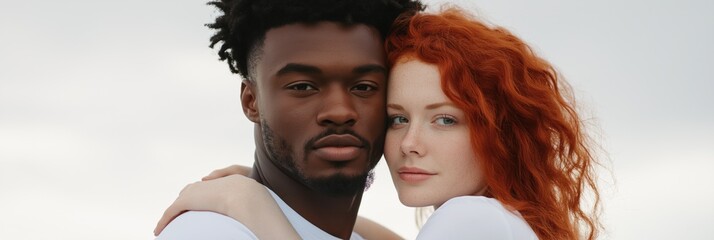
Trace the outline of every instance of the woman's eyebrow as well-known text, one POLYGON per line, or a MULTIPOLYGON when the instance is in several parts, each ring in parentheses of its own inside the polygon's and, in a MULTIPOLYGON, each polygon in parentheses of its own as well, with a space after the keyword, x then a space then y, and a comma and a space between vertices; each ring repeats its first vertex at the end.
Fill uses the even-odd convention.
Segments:
POLYGON ((392 108, 398 110, 404 110, 404 109, 401 105, 390 103, 389 102, 386 106, 388 107, 386 108, 392 108))

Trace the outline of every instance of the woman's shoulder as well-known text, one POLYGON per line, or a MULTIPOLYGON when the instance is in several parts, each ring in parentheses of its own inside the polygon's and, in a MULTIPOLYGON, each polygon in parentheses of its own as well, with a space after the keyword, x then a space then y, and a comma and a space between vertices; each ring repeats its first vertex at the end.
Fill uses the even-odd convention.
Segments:
POLYGON ((437 220, 443 218, 457 220, 462 219, 471 221, 478 220, 487 220, 492 222, 497 219, 502 220, 506 223, 509 223, 514 220, 522 220, 521 215, 516 211, 510 211, 496 199, 482 196, 462 196, 458 197, 455 197, 442 204, 432 215, 428 220, 437 220))
POLYGON ((450 199, 440 206, 438 210, 451 210, 454 208, 461 208, 466 207, 479 209, 484 208, 484 209, 499 210, 505 210, 507 211, 499 201, 493 198, 486 197, 482 196, 458 196, 450 199))
POLYGON ((421 230, 418 238, 423 239, 430 239, 471 236, 486 239, 537 239, 535 234, 518 212, 509 210, 501 204, 498 200, 491 198, 479 196, 462 196, 453 198, 444 203, 431 215, 421 230))

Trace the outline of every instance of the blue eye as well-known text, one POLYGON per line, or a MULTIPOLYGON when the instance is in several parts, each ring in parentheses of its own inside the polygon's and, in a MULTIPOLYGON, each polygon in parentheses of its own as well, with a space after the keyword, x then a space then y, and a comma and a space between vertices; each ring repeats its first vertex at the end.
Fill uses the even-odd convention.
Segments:
POLYGON ((397 125, 407 124, 409 121, 406 117, 402 116, 391 116, 390 119, 390 126, 397 125))
POLYGON ((435 123, 439 125, 449 126, 454 125, 457 123, 456 120, 452 117, 443 115, 445 116, 443 116, 438 117, 435 121, 435 123))

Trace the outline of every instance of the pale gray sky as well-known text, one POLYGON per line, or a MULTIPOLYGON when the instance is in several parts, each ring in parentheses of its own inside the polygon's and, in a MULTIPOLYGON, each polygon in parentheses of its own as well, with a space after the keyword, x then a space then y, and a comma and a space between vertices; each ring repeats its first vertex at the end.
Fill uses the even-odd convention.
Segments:
MULTIPOLYGON (((151 239, 155 222, 185 184, 195 181, 212 170, 232 164, 249 165, 252 161, 252 125, 243 117, 238 100, 239 81, 206 45, 212 32, 203 26, 214 16, 214 10, 200 1, 3 1, 0 6, 0 154, 0 239, 151 239)), ((613 1, 579 2, 559 0, 537 1, 500 1, 451 1, 498 25, 504 26, 531 44, 536 51, 555 65, 574 87, 585 114, 591 118, 610 157, 608 165, 615 177, 604 171, 603 200, 607 232, 601 239, 710 239, 714 237, 714 207, 705 200, 714 198, 714 143, 714 81, 708 71, 714 68, 714 14, 714 4, 709 1, 613 1)), ((413 209, 399 205, 384 163, 379 163, 375 185, 365 195, 361 213, 412 239, 416 234, 413 209)))

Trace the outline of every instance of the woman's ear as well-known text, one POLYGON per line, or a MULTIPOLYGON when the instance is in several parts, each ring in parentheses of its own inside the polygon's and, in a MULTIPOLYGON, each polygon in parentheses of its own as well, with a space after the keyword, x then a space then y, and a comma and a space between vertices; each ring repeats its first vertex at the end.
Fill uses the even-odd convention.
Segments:
POLYGON ((246 117, 251 121, 255 123, 260 123, 259 115, 259 111, 257 101, 257 91, 255 83, 249 80, 243 80, 241 86, 241 102, 243 111, 246 117))

